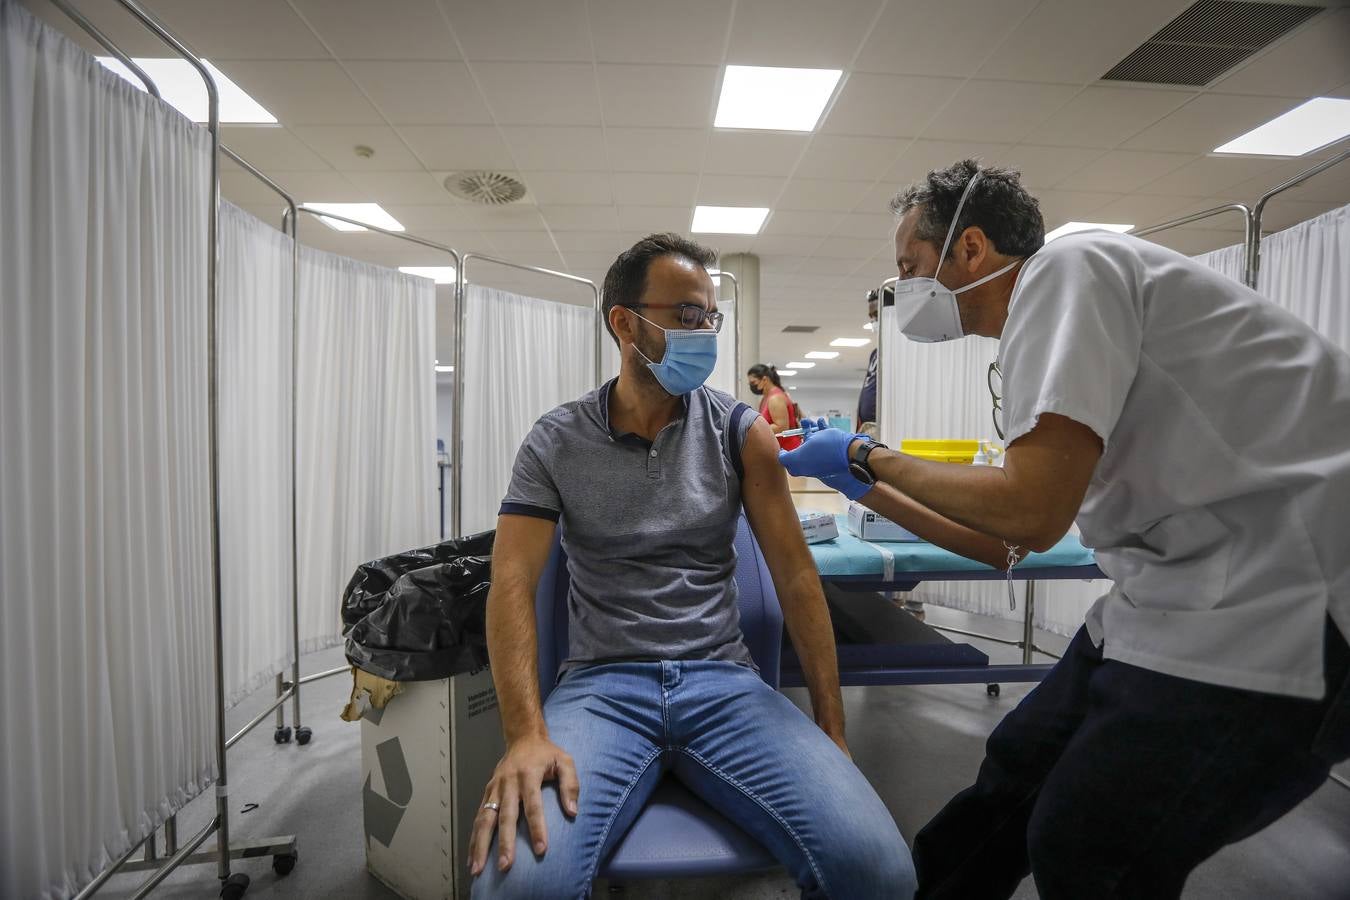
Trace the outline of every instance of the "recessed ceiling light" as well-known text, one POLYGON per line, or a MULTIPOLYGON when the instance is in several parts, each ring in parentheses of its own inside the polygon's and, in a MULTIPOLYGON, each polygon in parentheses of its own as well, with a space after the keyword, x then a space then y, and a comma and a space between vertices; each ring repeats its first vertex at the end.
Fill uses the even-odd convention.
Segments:
POLYGON ((875 330, 875 323, 869 321, 862 326, 864 330, 872 331, 875 330))
POLYGON ((807 369, 812 368, 817 364, 813 362, 805 362, 795 361, 787 364, 787 369, 807 369))
POLYGON ((439 374, 448 373, 454 373, 454 365, 435 365, 435 372, 439 374))
POLYGON ((853 348, 863 347, 871 343, 871 338, 836 338, 830 342, 830 346, 853 348))
POLYGON ((769 208, 755 207, 738 207, 704 206, 700 205, 695 208, 691 229, 695 233, 746 234, 758 234, 769 212, 769 208))
MULTIPOLYGON (((188 61, 180 58, 133 58, 134 62, 145 71, 159 90, 164 100, 195 122, 206 122, 208 118, 207 90, 201 77, 188 61)), ((201 61, 215 80, 220 104, 219 114, 221 123, 276 124, 278 120, 253 98, 206 60, 201 61)), ((144 90, 144 84, 122 63, 113 57, 95 57, 101 64, 136 87, 144 90)))
POLYGON ((839 351, 812 351, 805 354, 806 359, 831 360, 840 356, 839 351))
POLYGON ((1350 99, 1319 97, 1310 100, 1264 124, 1216 148, 1213 153, 1284 156, 1299 156, 1350 136, 1350 99))
POLYGON ((765 67, 731 65, 726 68, 714 124, 718 128, 730 128, 805 131, 814 130, 842 74, 841 70, 826 69, 765 67))
POLYGON ((1097 230, 1104 230, 1119 233, 1127 232, 1134 226, 1127 224, 1094 223, 1071 221, 1053 230, 1045 235, 1045 242, 1047 243, 1065 235, 1084 231, 1097 230))
POLYGON ((790 377, 795 376, 798 372, 791 370, 786 370, 778 373, 779 377, 790 377))
MULTIPOLYGON (((374 203, 306 202, 304 206, 320 212, 329 212, 366 223, 386 230, 400 232, 405 230, 403 226, 378 204, 374 203)), ((346 232, 363 232, 369 230, 361 226, 321 216, 321 222, 336 230, 346 232)))
POLYGON ((453 284, 456 280, 456 269, 452 266, 399 266, 399 271, 406 274, 432 279, 437 284, 453 284))

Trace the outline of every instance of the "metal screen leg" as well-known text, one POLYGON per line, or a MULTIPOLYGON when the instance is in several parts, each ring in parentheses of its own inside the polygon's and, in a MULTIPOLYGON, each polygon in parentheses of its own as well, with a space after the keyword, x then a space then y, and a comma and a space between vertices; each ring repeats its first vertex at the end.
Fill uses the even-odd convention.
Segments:
POLYGON ((1024 615, 1022 649, 1022 664, 1027 665, 1032 664, 1033 660, 1034 646, 1033 620, 1034 614, 1036 582, 1028 579, 1025 583, 1024 615))

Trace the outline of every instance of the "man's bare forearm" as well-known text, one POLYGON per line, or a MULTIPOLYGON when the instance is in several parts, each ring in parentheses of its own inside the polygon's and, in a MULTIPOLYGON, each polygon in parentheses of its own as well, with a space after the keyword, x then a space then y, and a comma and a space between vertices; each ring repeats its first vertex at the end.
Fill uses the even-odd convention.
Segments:
POLYGON ((800 661, 811 701, 815 721, 828 734, 842 736, 844 732, 844 717, 835 642, 829 613, 816 569, 808 567, 800 572, 780 596, 780 604, 790 639, 800 661))
POLYGON ((487 602, 486 630, 491 669, 500 709, 504 736, 508 745, 522 738, 534 736, 547 736, 539 689, 537 649, 537 627, 533 595, 522 587, 519 580, 508 576, 500 580, 494 579, 487 602))
POLYGON ((1006 568, 1008 551, 1002 539, 966 527, 945 517, 884 483, 879 483, 861 498, 860 502, 926 541, 962 556, 979 561, 999 569, 1006 568))

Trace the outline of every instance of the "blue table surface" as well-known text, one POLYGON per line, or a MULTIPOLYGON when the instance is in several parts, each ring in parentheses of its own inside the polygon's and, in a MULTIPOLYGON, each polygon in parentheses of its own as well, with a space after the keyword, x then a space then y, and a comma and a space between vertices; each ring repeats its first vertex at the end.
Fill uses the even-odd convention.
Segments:
MULTIPOLYGON (((822 577, 839 576, 882 576, 884 569, 882 548, 894 556, 894 571, 897 575, 907 572, 991 572, 996 570, 986 564, 966 558, 927 542, 868 542, 854 536, 848 529, 847 515, 836 515, 839 534, 834 540, 809 545, 818 569, 822 577)), ((1074 567, 1096 565, 1092 551, 1082 545, 1076 536, 1068 535, 1045 553, 1032 553, 1017 565, 1019 569, 1074 567)))

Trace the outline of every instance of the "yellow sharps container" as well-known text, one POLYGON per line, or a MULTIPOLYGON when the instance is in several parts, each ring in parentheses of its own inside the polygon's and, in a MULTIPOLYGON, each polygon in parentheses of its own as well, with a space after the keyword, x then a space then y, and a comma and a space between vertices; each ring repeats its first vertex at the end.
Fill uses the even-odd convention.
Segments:
POLYGON ((979 440, 950 439, 946 440, 920 439, 904 439, 901 443, 901 452, 921 458, 935 461, 962 464, 971 464, 979 448, 979 440))

